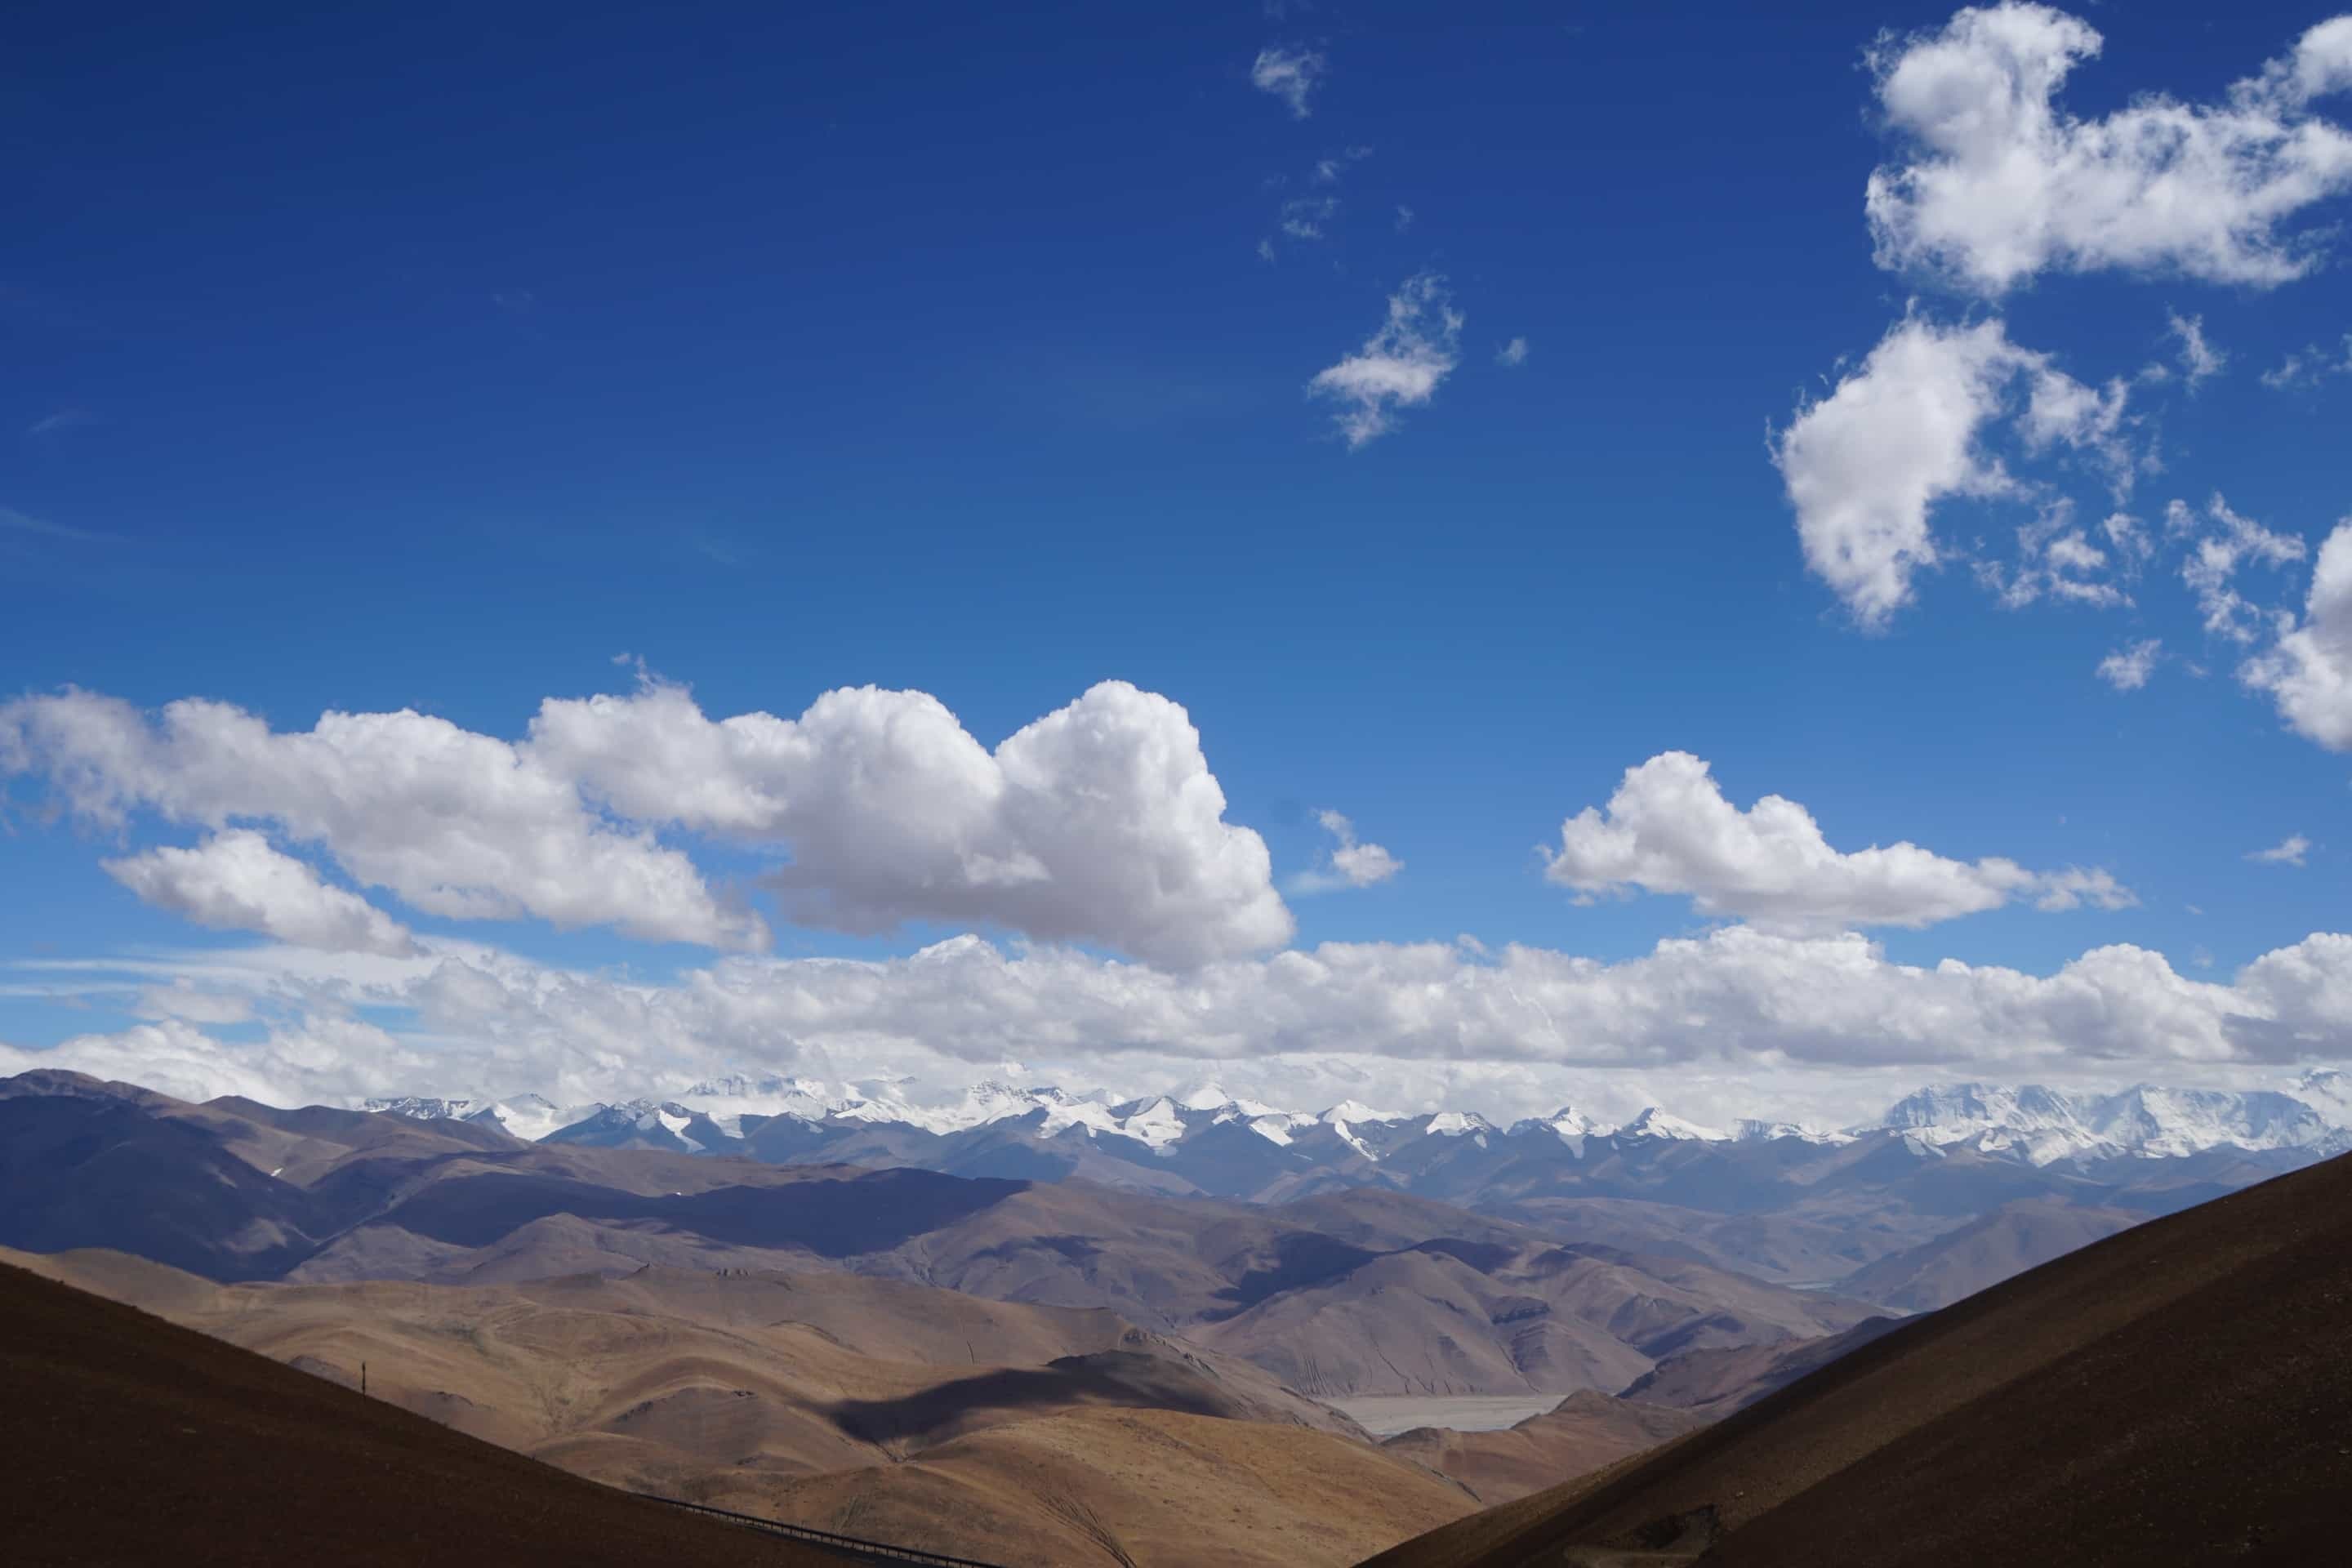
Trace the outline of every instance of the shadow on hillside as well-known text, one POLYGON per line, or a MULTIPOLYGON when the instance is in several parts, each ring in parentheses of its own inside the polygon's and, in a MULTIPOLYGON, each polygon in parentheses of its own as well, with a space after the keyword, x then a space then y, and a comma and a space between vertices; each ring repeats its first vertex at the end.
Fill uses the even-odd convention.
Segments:
POLYGON ((845 1179, 820 1179, 773 1185, 732 1185, 693 1194, 646 1196, 572 1180, 527 1174, 488 1174, 453 1178, 429 1187, 383 1216, 383 1222, 436 1241, 468 1247, 489 1245, 531 1221, 564 1213, 587 1221, 650 1222, 732 1246, 770 1248, 797 1247, 832 1258, 886 1249, 983 1211, 1026 1189, 1024 1183, 991 1179, 964 1179, 901 1168, 845 1179))
POLYGON ((1135 1352, 1115 1351, 1058 1359, 1045 1367, 995 1371, 946 1384, 897 1399, 842 1401, 823 1410, 845 1435, 880 1446, 933 1436, 979 1412, 1049 1412, 1078 1405, 1108 1405, 1147 1408, 1212 1416, 1233 1415, 1234 1406, 1195 1374, 1160 1358, 1135 1352))

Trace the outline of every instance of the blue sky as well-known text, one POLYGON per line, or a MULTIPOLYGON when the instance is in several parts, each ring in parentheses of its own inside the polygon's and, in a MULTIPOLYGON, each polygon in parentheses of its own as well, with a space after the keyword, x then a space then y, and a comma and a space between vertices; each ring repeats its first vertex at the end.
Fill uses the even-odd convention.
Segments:
MULTIPOLYGON (((304 731, 324 712, 415 710, 514 742, 544 700, 633 689, 632 655, 719 719, 867 684, 933 694, 985 748, 1112 679, 1182 704, 1234 826, 1262 836, 1297 935, 1251 950, 1478 940, 1622 963, 1731 921, 1654 872, 1581 902, 1537 850, 1657 753, 1695 752, 1739 809, 1775 793, 1802 805, 1838 852, 1908 840, 1948 860, 2103 869, 2137 901, 2044 912, 2029 899, 1918 926, 1847 921, 1903 966, 1957 960, 2048 977, 2092 948, 2132 943, 2200 983, 2343 925, 2347 762, 2240 668, 2273 652, 2349 495, 2340 446, 2352 395, 2344 170, 2314 153, 2308 195, 2254 229, 2195 212, 2136 251, 2054 253, 1995 288, 1946 251, 1889 258, 1863 210, 1872 170, 1916 159, 1876 85, 1909 39, 1953 22, 1946 6, 1637 8, 1239 5, 1222 7, 726 7, 337 11, 251 6, 228 22, 136 7, 40 7, 18 18, 0 87, 0 166, 22 218, 0 244, 0 668, 9 697, 80 689, 148 709, 201 695, 304 731), (1906 317, 1948 331, 1998 321, 2021 357, 1969 448, 2011 485, 1938 495, 1925 517, 1942 560, 1877 626, 1808 563, 1778 443, 1906 317), (1314 378, 1361 354, 1417 279, 1435 300, 1402 357, 1445 363, 1432 394, 1351 447, 1314 378), (2252 641, 2208 631, 2180 560, 2210 536, 2212 495, 2302 555, 2237 567, 2252 641), (2006 603, 1978 578, 2074 530, 2104 552, 2111 601, 2006 603), (2127 381, 2120 423, 2030 449, 2013 419, 2043 365, 2096 394, 2127 381), (1372 887, 1288 892, 1328 848, 1323 808, 1404 863, 1372 887), (1299 108, 1252 81, 1266 56, 1317 61, 1299 108), (2115 689, 2100 660, 2148 638, 2162 645, 2144 687, 2115 689), (2121 511, 2162 542, 2131 574, 2101 521, 2121 511), (2191 384, 2176 314, 2224 357, 2191 384), (2301 836, 2304 865, 2246 858, 2301 836)), ((266 811, 74 816, 49 752, 12 770, 0 959, 44 963, 253 949, 257 931, 189 923, 99 866, 244 823, 427 940, 488 944, 518 962, 682 984, 714 961, 707 946, 531 919, 449 919, 266 811)), ((2130 5, 2084 13, 2105 40, 2057 94, 2065 115, 2094 122, 2150 92, 2212 109, 2331 12, 2130 5)), ((1097 928, 919 913, 873 931, 798 923, 756 891, 777 955, 886 959, 962 930, 1136 960, 1128 913, 1097 928)), ((19 969, 0 997, 0 1038, 27 1048, 140 1026, 127 995, 19 969)), ((270 984, 263 1011, 207 1036, 233 1049, 338 1012, 441 1040, 458 1025, 270 984)), ((2242 1064, 2159 1041, 2088 1050, 2053 1035, 2038 1068, 2208 1074, 2242 1064)), ((726 889, 806 847, 677 825, 649 828, 726 889)), ((2273 111, 2326 134, 2352 116, 2318 49, 2308 90, 2273 111)), ((2292 1056, 2352 1055, 2352 1023, 2314 1004, 2292 1056)), ((1399 1042, 1391 1058, 1479 1058, 1474 1028, 1399 1042)), ((701 1039, 686 1054, 792 1064, 768 1036, 701 1039)), ((1279 1041, 1226 1039, 1194 1055, 1279 1055, 1279 1041)))

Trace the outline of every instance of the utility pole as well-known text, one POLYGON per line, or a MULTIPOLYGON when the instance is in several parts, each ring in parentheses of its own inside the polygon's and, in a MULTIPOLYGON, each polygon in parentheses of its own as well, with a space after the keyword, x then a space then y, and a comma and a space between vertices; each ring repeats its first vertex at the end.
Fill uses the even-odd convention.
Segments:
POLYGON ((360 1370, 360 1391, 364 1397, 367 1393, 367 1363, 362 1360, 360 1370))

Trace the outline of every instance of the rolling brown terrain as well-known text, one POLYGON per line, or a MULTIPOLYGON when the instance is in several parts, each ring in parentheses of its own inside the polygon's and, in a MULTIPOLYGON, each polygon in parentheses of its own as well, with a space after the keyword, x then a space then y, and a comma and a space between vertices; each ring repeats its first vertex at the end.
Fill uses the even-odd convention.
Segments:
POLYGON ((2043 1199, 2014 1201, 1904 1252, 1885 1257, 1840 1281, 1839 1290, 1903 1313, 1933 1310, 2140 1222, 2145 1215, 2043 1199))
POLYGON ((117 1253, 0 1254, 8 1262, 115 1297, 338 1384, 355 1385, 363 1363, 373 1398, 608 1484, 982 1560, 1066 1563, 1342 1563, 1468 1510, 1475 1501, 1457 1487, 1370 1443, 1345 1416, 1292 1393, 1254 1365, 1133 1327, 1107 1310, 1032 1307, 845 1273, 791 1275, 646 1268, 619 1279, 590 1274, 499 1285, 435 1286, 401 1282, 222 1285, 117 1253))
POLYGON ((0 1080, 0 1243, 43 1254, 101 1247, 152 1258, 215 1280, 330 1284, 394 1280, 478 1286, 645 1268, 851 1273, 940 1287, 1013 1304, 1108 1310, 1151 1332, 1181 1335, 1258 1364, 1317 1397, 1433 1393, 1502 1395, 1619 1389, 1664 1358, 1697 1347, 1818 1337, 1850 1327, 1873 1310, 1853 1299, 1766 1283, 1694 1259, 1574 1244, 1426 1198, 1369 1188, 1325 1194, 1273 1208, 1089 1185, 711 1157, 672 1152, 521 1142, 479 1124, 319 1109, 282 1110, 232 1098, 194 1106, 133 1087, 45 1070, 0 1080))
POLYGON ((1838 1335, 1768 1344, 1697 1350, 1668 1359, 1623 1390, 1622 1397, 1693 1412, 1712 1419, 1731 1414, 1822 1367, 1895 1328, 1900 1320, 1875 1316, 1838 1335))
POLYGON ((1952 1226, 1948 1215, 1922 1215, 1896 1210, 1874 1215, 1838 1215, 1832 1220, 1739 1213, 1729 1214, 1637 1198, 1538 1196, 1492 1204, 1480 1211, 1540 1229, 1561 1239, 1602 1245, 1638 1254, 1689 1258, 1778 1284, 1808 1285, 1844 1280, 1859 1268, 1921 1244, 1952 1226))
POLYGON ((1507 1568, 1538 1563, 1893 1564, 1934 1568, 2005 1561, 2110 1564, 2340 1562, 2352 1517, 2352 1362, 2342 1335, 2352 1290, 2352 1159, 2339 1158, 2124 1232, 1889 1332, 1734 1415, 1649 1456, 1456 1522, 1371 1559, 1382 1568, 1507 1568))
POLYGON ((135 1310, 3 1265, 0 1268, 0 1503, 6 1561, 30 1568, 100 1563, 307 1565, 326 1563, 404 1568, 421 1563, 595 1564, 677 1563, 698 1568, 836 1568, 845 1558, 632 1497, 486 1444, 403 1410, 135 1310))
POLYGON ((1277 1294, 1241 1313, 1187 1330, 1200 1342, 1263 1365, 1302 1391, 1322 1397, 1370 1394, 1498 1394, 1621 1389, 1664 1358, 1693 1348, 1811 1338, 1847 1328, 1873 1314, 1870 1306, 1839 1296, 1770 1286, 1698 1263, 1556 1245, 1439 1241, 1367 1257, 1363 1262, 1277 1294))
POLYGON ((721 1494, 719 1506, 770 1512, 829 1530, 934 1547, 952 1539, 956 1551, 1009 1563, 1163 1565, 1167 1568, 1224 1568, 1350 1563, 1394 1541, 1474 1510, 1476 1502, 1456 1486, 1383 1451, 1296 1428, 1208 1418, 1170 1410, 1100 1408, 1048 1415, 974 1434, 925 1450, 910 1462, 830 1472, 761 1491, 721 1494))
POLYGON ((1418 1427, 1385 1439, 1381 1447, 1453 1479, 1484 1505, 1495 1506, 1559 1484, 1561 1478, 1587 1475, 1705 1426, 1706 1416, 1586 1390, 1570 1395, 1555 1407, 1503 1430, 1465 1432, 1436 1427, 1418 1427))

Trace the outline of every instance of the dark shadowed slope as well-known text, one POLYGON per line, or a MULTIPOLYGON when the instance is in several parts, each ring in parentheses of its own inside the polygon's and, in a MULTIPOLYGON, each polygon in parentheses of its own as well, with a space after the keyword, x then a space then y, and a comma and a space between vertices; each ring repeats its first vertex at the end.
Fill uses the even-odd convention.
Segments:
POLYGON ((835 1568, 845 1559, 698 1517, 575 1479, 265 1358, 13 1268, 0 1267, 0 1489, 5 1559, 12 1563, 317 1564, 520 1563, 802 1564, 835 1568))
POLYGON ((1644 1459, 1450 1525, 1371 1560, 1386 1568, 1509 1568, 1534 1563, 1695 1561, 1707 1530, 1691 1527, 1666 1554, 1627 1555, 1674 1539, 1673 1521, 1714 1510, 1722 1531, 1703 1560, 1727 1568, 1804 1563, 1958 1565, 2000 1562, 2114 1564, 2342 1561, 2352 1526, 2352 1359, 2343 1330, 2352 1303, 2352 1159, 2338 1159, 2123 1233, 1893 1331, 1748 1409, 1644 1459))

